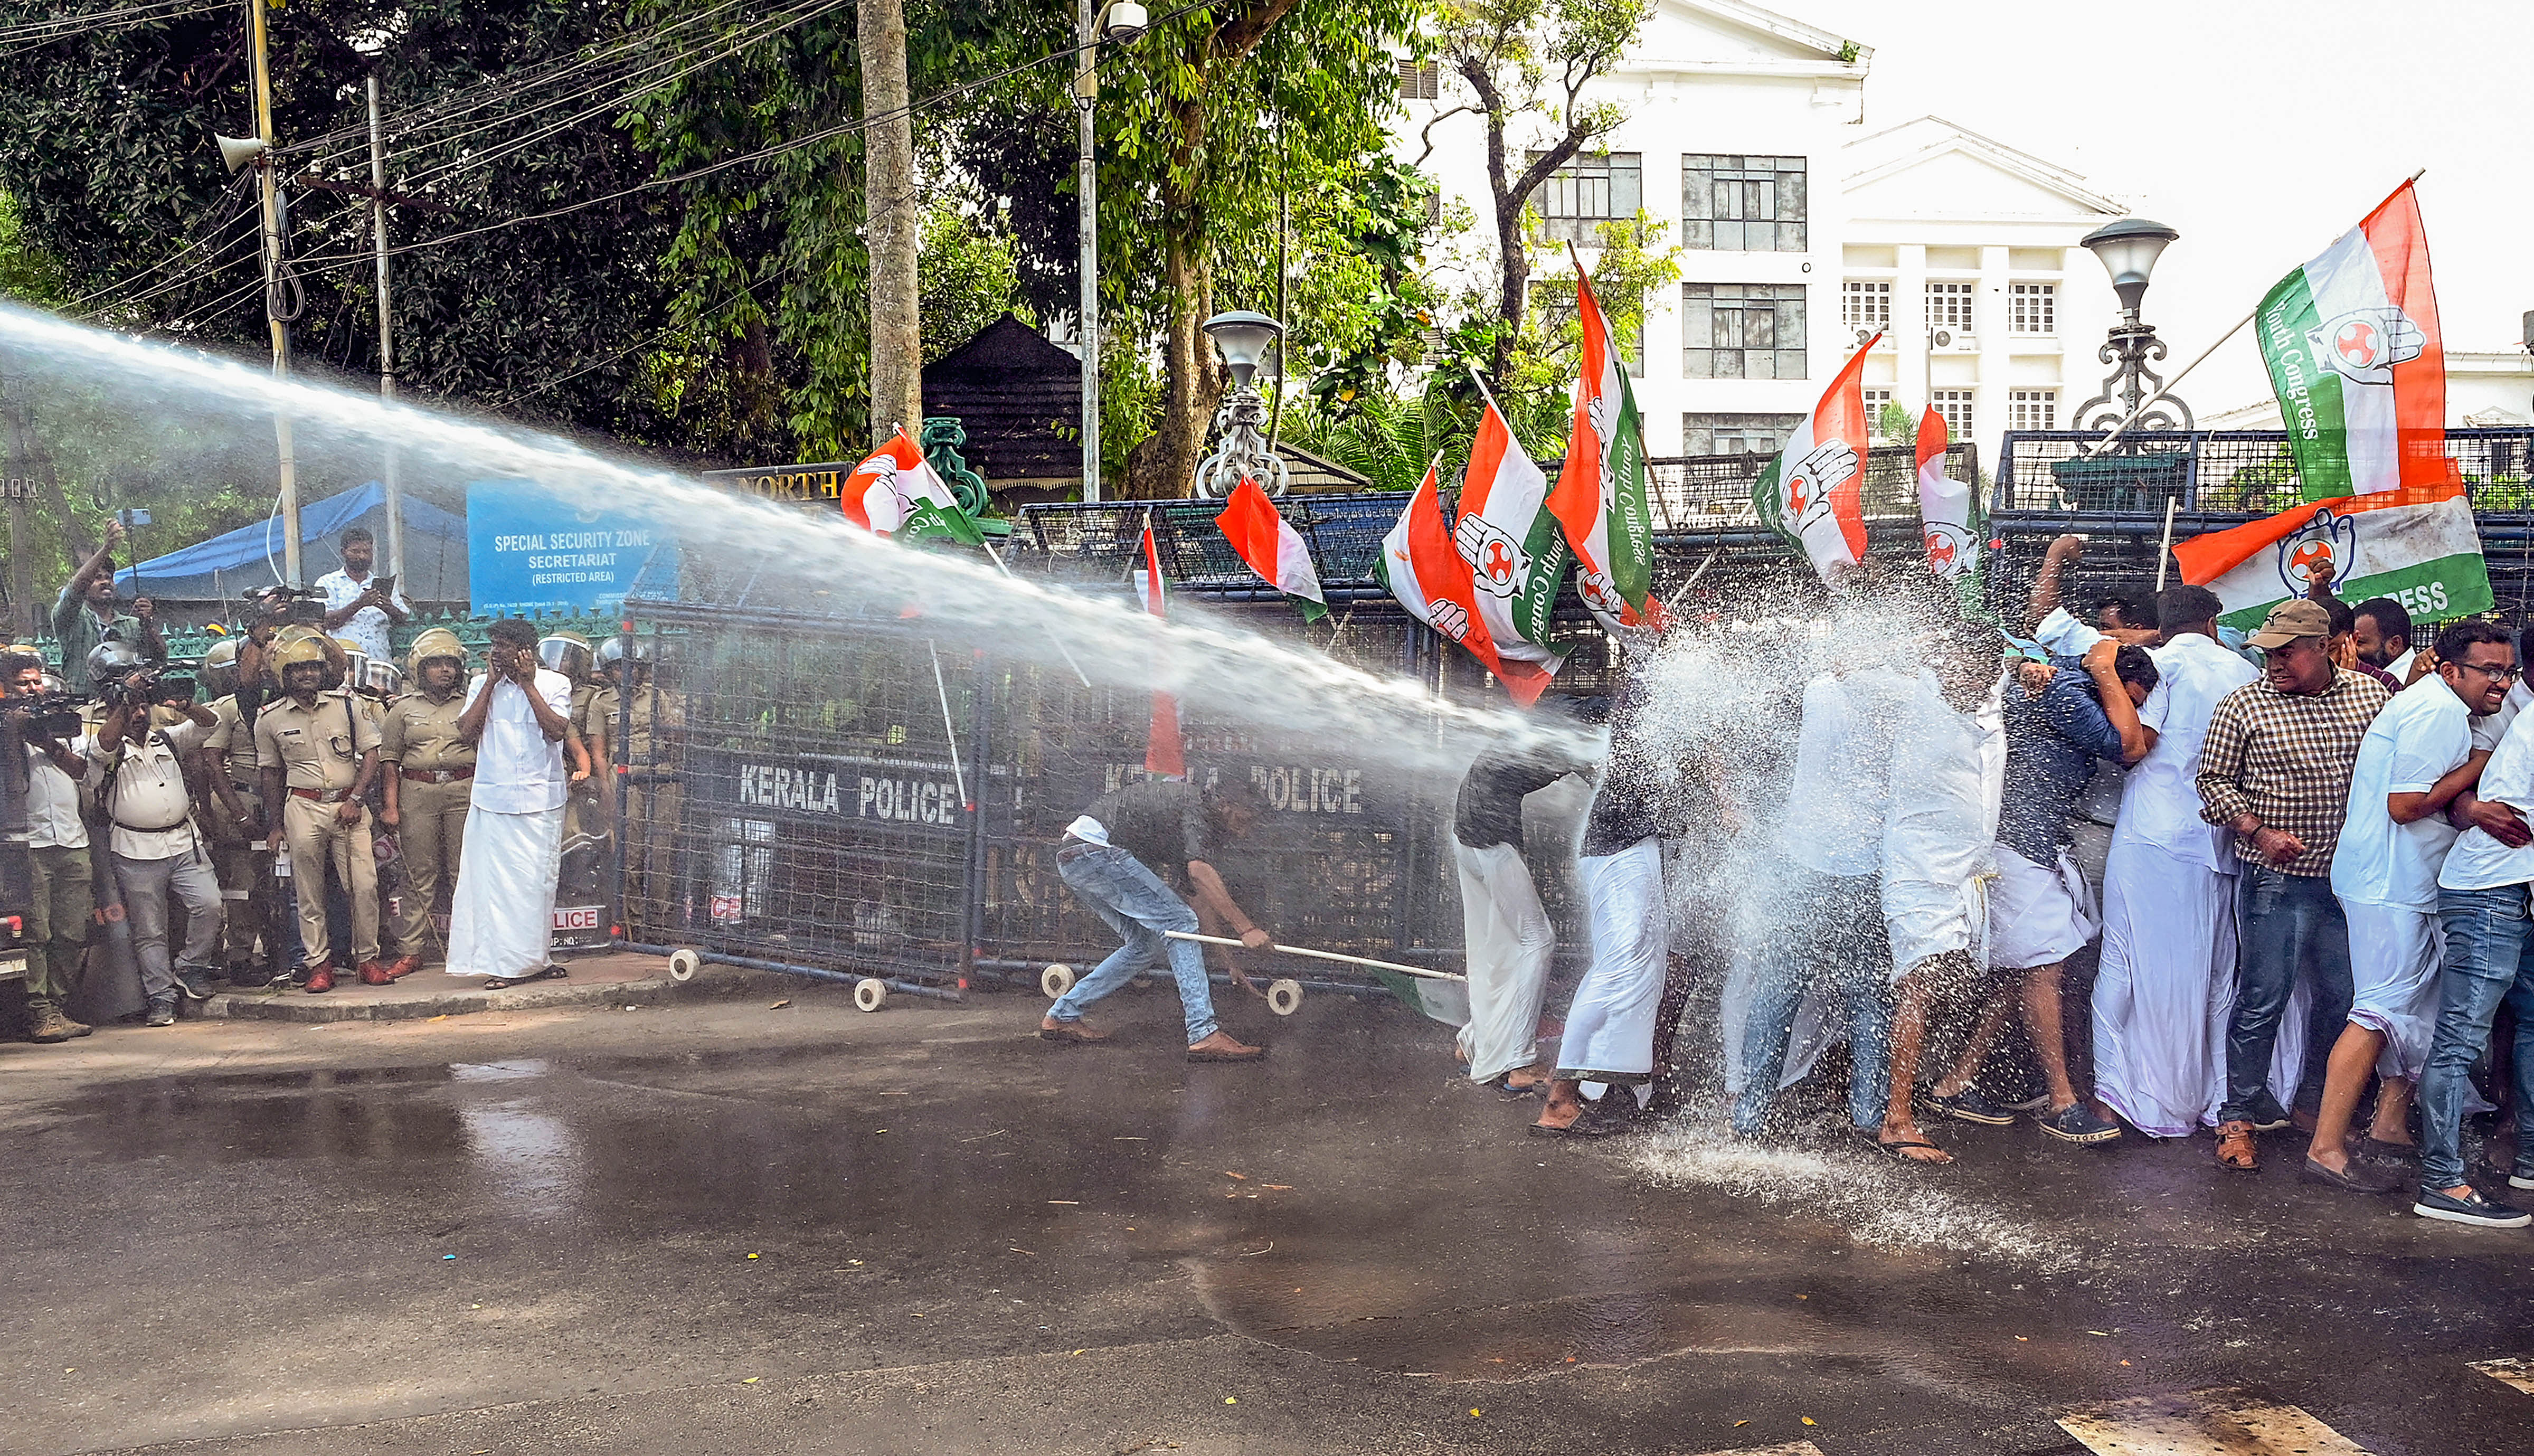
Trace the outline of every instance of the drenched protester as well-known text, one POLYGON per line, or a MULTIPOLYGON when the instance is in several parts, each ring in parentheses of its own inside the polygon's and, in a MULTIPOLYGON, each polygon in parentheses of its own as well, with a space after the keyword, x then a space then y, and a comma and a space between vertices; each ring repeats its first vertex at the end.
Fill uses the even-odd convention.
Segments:
POLYGON ((98 774, 90 744, 72 721, 47 722, 34 711, 46 689, 44 660, 30 653, 13 650, 0 655, 0 704, 14 719, 26 758, 29 865, 31 879, 23 935, 28 959, 24 987, 30 1039, 40 1044, 59 1044, 90 1033, 91 1028, 71 1018, 64 1009, 79 969, 95 904, 89 835, 81 805, 83 791, 93 791, 98 774))
POLYGON ((62 676, 70 692, 86 696, 94 690, 89 661, 98 645, 111 638, 131 645, 143 662, 163 663, 167 654, 157 627, 154 603, 148 597, 136 597, 130 613, 122 611, 112 555, 126 534, 121 521, 115 520, 106 524, 101 543, 63 588, 51 609, 50 624, 62 655, 62 676))
POLYGON ((346 639, 353 648, 376 662, 392 662, 391 629, 409 620, 410 607, 391 577, 374 576, 375 543, 371 530, 354 525, 341 534, 336 545, 342 567, 318 577, 313 588, 322 593, 327 607, 323 625, 328 634, 346 639))
POLYGON ((2414 667, 2421 655, 2412 648, 2414 625, 2410 612, 2394 598, 2378 596, 2358 603, 2351 608, 2351 645, 2359 661, 2386 672, 2398 684, 2407 686, 2425 675, 2426 669, 2415 672, 2414 667))
POLYGON ((398 977, 419 968, 432 947, 434 915, 441 897, 453 891, 461 860, 478 752, 458 731, 465 707, 458 691, 466 682, 466 652, 455 634, 436 627, 417 635, 409 655, 414 690, 399 697, 387 709, 381 728, 381 756, 385 764, 383 823, 397 833, 404 885, 392 934, 396 957, 390 970, 398 977))
POLYGON ((2148 645, 2159 637, 2150 596, 2142 586, 2119 584, 2097 586, 2079 594, 2066 586, 2067 576, 2083 558, 2084 540, 2071 533, 2054 538, 2046 549, 2028 599, 2026 631, 2036 642, 2055 655, 2080 656, 2098 637, 2110 637, 2126 644, 2148 645), (2068 610, 2064 603, 2073 596, 2079 601, 2091 625, 2068 610))
POLYGON ((378 772, 378 731, 345 690, 325 688, 340 650, 319 636, 291 639, 272 655, 284 696, 259 709, 254 726, 265 803, 281 808, 270 830, 269 849, 289 854, 301 944, 308 961, 304 989, 314 995, 332 991, 334 978, 327 885, 331 874, 347 896, 353 963, 363 984, 388 985, 395 978, 380 960, 377 874, 369 812, 362 802, 378 772))
POLYGON ((475 765, 452 905, 447 974, 484 977, 487 989, 499 989, 566 975, 552 960, 553 916, 563 848, 565 806, 571 787, 588 775, 585 758, 567 775, 567 750, 579 748, 571 727, 572 684, 563 674, 540 667, 535 629, 515 618, 492 624, 486 670, 474 678, 456 727, 457 740, 475 748, 475 765))
POLYGON ((96 802, 110 829, 108 849, 130 928, 149 1027, 173 1025, 177 997, 208 1001, 219 968, 212 960, 222 933, 222 899, 208 845, 195 821, 186 762, 218 720, 209 709, 188 699, 180 704, 181 720, 161 729, 152 712, 164 696, 156 676, 131 644, 111 639, 93 650, 88 666, 108 706, 90 744, 98 771, 96 802), (186 942, 171 964, 169 941, 170 900, 180 903, 186 916, 186 942))
POLYGON ((2005 785, 1996 845, 1997 874, 1989 904, 1989 966, 1999 977, 1952 1072, 1929 1087, 1929 1103, 1950 1117, 1992 1125, 2009 1125, 2015 1113, 1983 1093, 1973 1081, 2011 1013, 2018 1009, 2046 1083, 2048 1103, 2036 1114, 2042 1132, 2067 1142, 2091 1143, 2115 1139, 2120 1130, 2082 1106, 2071 1077, 2062 1003, 2065 963, 2092 939, 2098 928, 2092 897, 2072 854, 2076 812, 2100 760, 2135 765, 2154 745, 2156 723, 2141 716, 2152 700, 2160 722, 2165 699, 2153 698, 2160 672, 2145 649, 2103 638, 2079 659, 2055 659, 2055 672, 2035 695, 2010 689, 2005 700, 2005 785))
POLYGON ((2259 1166, 2255 1133, 2288 1126, 2292 1116, 2268 1086, 2271 1059, 2302 967, 2312 966, 2312 1013, 2304 1067, 2293 1100, 2298 1109, 2319 1104, 2323 1078, 2321 1042, 2347 1018, 2352 997, 2349 927, 2328 880, 2360 743, 2389 695, 2379 682, 2335 664, 2329 653, 2332 618, 2319 602, 2291 599, 2273 608, 2250 643, 2265 652, 2264 675, 2219 701, 2203 740, 2198 783, 2204 820, 2233 830, 2238 858, 2238 992, 2228 1030, 2225 1097, 2219 1111, 2217 1162, 2232 1171, 2252 1172, 2259 1166))
POLYGON ((1458 1037, 1470 1079, 1521 1094, 1544 1090, 1550 1079, 1538 1072, 1538 1039, 1555 935, 1524 855, 1523 804, 1528 797, 1570 775, 1590 775, 1590 766, 1548 747, 1517 746, 1484 751, 1470 763, 1457 792, 1451 829, 1454 860, 1461 893, 1471 1018, 1458 1037))
POLYGON ((2162 700, 2151 747, 2127 776, 2104 872, 2101 968, 2092 995, 2094 1092, 2103 1109, 2152 1137, 2184 1137, 2210 1122, 2221 1099, 2237 951, 2234 900, 2237 865, 2225 828, 2204 822, 2197 784, 2204 736, 2219 700, 2256 679, 2255 669, 2217 639, 2219 599, 2203 587, 2181 584, 2156 598, 2163 642, 2152 650, 2162 700))

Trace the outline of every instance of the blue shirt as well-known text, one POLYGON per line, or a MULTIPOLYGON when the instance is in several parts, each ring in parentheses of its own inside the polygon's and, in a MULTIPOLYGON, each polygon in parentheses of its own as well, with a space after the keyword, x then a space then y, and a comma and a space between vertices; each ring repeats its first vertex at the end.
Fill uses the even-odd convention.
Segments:
POLYGON ((2053 657, 2057 672, 2038 698, 2026 698, 2017 684, 2007 686, 2004 714, 2007 750, 2004 799, 1999 819, 1998 842, 2038 866, 2049 867, 2071 838, 2067 825, 2099 758, 2119 762, 2125 754, 2121 736, 2102 707, 2094 683, 2077 656, 2053 657))

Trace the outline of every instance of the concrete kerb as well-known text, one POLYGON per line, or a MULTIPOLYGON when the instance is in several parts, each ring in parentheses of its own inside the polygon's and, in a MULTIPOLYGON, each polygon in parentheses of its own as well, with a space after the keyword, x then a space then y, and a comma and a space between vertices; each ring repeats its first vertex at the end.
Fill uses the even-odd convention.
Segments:
POLYGON ((533 1010, 573 1006, 653 1005, 747 994, 779 986, 788 992, 803 985, 795 978, 710 966, 693 982, 679 983, 670 979, 663 964, 653 962, 654 974, 600 980, 542 982, 501 991, 465 990, 381 996, 355 982, 325 996, 310 996, 296 990, 245 990, 219 993, 192 1009, 202 1017, 315 1023, 417 1019, 490 1011, 533 1010))

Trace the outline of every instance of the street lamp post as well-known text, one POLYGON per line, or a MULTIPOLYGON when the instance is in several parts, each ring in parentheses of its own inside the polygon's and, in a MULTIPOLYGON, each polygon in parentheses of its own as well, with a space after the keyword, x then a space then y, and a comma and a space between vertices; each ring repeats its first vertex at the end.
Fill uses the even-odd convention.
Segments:
POLYGON ((1211 317, 1201 325, 1233 378, 1234 385, 1216 418, 1222 437, 1216 451, 1197 465, 1193 493, 1200 498, 1220 499, 1228 496, 1243 478, 1254 480, 1271 496, 1284 495, 1289 482, 1285 462, 1268 448, 1265 433, 1268 409, 1254 382, 1257 373, 1284 331, 1282 325, 1268 316, 1250 311, 1233 311, 1211 317))
POLYGON ((1078 200, 1079 343, 1081 351, 1081 499, 1087 503, 1101 501, 1100 382, 1095 109, 1098 92, 1097 46, 1103 39, 1128 43, 1140 36, 1148 27, 1147 11, 1133 0, 1115 0, 1100 9, 1100 0, 1078 0, 1075 97, 1078 113, 1078 200))
POLYGON ((2179 397, 2160 396, 2165 381, 2147 365, 2164 358, 2168 349, 2151 325, 2141 321, 2142 303, 2159 254, 2180 235, 2174 228, 2142 218, 2126 217, 2105 225, 2080 240, 2104 263, 2123 310, 2097 356, 2112 367, 2099 394, 2077 407, 2070 422, 2080 430, 2124 430, 2124 452, 2137 449, 2133 433, 2140 429, 2191 431, 2197 427, 2192 411, 2179 397))

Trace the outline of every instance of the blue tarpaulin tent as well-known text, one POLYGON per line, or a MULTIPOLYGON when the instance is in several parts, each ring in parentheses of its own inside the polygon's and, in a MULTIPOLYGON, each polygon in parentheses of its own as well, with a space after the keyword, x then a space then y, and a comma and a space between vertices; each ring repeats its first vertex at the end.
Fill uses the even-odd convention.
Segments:
MULTIPOLYGON (((279 581, 284 536, 278 516, 142 563, 117 575, 124 595, 145 594, 168 602, 232 602, 251 590, 279 581)), ((408 494, 401 499, 406 576, 398 589, 412 604, 465 602, 469 597, 465 517, 408 494)), ((378 571, 387 571, 386 496, 382 484, 371 482, 300 507, 304 576, 309 581, 340 566, 332 545, 342 531, 356 524, 368 527, 378 541, 378 571)), ((138 528, 146 544, 149 527, 138 528)))

